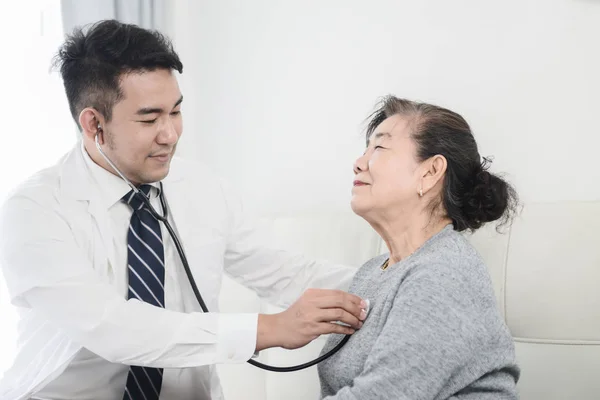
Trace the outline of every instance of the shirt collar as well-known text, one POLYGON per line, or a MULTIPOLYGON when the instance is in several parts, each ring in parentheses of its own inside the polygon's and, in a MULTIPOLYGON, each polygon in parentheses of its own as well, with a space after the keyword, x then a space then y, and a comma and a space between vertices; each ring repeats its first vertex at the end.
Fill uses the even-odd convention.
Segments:
MULTIPOLYGON (((81 149, 88 171, 95 183, 102 190, 98 191, 101 195, 103 204, 105 205, 106 209, 110 208, 121 200, 123 196, 127 194, 131 189, 129 185, 122 179, 118 176, 108 171, 94 162, 89 155, 82 142, 81 149)), ((158 196, 160 192, 160 186, 158 182, 150 183, 153 188, 150 197, 153 198, 158 196)))

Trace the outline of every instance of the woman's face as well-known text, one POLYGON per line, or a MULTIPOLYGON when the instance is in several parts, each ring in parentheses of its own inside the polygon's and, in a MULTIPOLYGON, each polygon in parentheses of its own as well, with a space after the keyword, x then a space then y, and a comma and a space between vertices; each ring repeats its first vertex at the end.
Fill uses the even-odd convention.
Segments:
POLYGON ((415 210, 419 203, 419 193, 422 175, 420 169, 420 164, 416 158, 416 146, 410 135, 410 121, 400 115, 395 115, 386 119, 374 130, 364 155, 358 158, 354 165, 355 178, 352 192, 351 207, 355 213, 367 219, 371 216, 390 217, 399 213, 404 214, 415 210))

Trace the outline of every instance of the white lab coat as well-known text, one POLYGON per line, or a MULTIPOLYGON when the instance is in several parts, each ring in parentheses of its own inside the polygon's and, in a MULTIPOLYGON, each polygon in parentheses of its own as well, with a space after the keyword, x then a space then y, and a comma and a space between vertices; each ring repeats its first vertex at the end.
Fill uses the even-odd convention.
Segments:
MULTIPOLYGON (((84 290, 111 290, 115 301, 125 301, 114 295, 127 293, 126 280, 114 278, 123 275, 126 267, 115 258, 106 209, 100 202, 101 190, 83 171, 85 161, 79 144, 55 166, 40 172, 24 183, 10 196, 0 212, 0 263, 13 304, 20 307, 19 350, 14 364, 0 383, 0 399, 21 399, 30 397, 62 373, 81 350, 95 328, 84 323, 72 324, 72 320, 86 318, 47 310, 31 309, 32 294, 48 288, 55 290, 78 285, 84 290)), ((251 224, 245 219, 240 200, 204 166, 174 158, 168 177, 163 182, 168 206, 197 284, 210 311, 218 311, 218 300, 222 277, 225 272, 263 297, 280 306, 289 306, 308 287, 347 288, 355 270, 349 267, 313 262, 299 256, 269 248, 268 243, 261 242, 251 224)), ((102 355, 112 362, 173 368, 229 362, 243 362, 249 358, 253 350, 247 341, 255 338, 256 315, 248 319, 248 314, 203 315, 193 323, 213 335, 219 330, 220 350, 199 348, 194 357, 161 359, 160 338, 150 338, 146 348, 133 350, 126 347, 96 345, 107 352, 102 355), (236 329, 241 332, 249 329, 254 331, 242 348, 235 336, 236 329), (223 326, 227 326, 230 332, 222 332, 223 326)), ((130 310, 131 316, 147 322, 156 318, 157 308, 139 305, 130 310)), ((86 313, 67 303, 77 312, 86 313)))

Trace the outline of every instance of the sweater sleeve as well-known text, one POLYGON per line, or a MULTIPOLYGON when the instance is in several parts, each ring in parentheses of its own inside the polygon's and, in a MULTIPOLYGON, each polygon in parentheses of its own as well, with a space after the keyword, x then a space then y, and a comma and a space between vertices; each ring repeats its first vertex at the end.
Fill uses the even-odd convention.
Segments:
POLYGON ((354 379, 352 385, 344 387, 334 395, 324 398, 330 400, 384 399, 448 399, 462 389, 459 382, 474 382, 485 375, 483 392, 490 390, 486 399, 517 399, 515 384, 517 370, 504 360, 511 360, 513 349, 507 341, 506 346, 499 345, 506 333, 485 323, 496 316, 488 313, 496 313, 493 303, 488 304, 477 292, 481 277, 457 273, 456 266, 442 263, 420 267, 407 276, 393 299, 392 307, 383 328, 366 360, 362 373, 354 379))

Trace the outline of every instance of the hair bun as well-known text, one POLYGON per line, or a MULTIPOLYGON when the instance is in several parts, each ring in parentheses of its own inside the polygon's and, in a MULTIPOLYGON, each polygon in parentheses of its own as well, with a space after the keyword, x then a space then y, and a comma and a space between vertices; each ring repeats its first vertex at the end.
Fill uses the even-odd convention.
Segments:
POLYGON ((504 180, 488 171, 490 160, 484 157, 484 161, 473 170, 470 181, 465 187, 462 210, 467 229, 475 230, 488 222, 499 220, 500 218, 509 219, 512 213, 507 213, 507 208, 510 212, 514 210, 514 205, 509 203, 514 202, 516 195, 513 188, 504 180))

